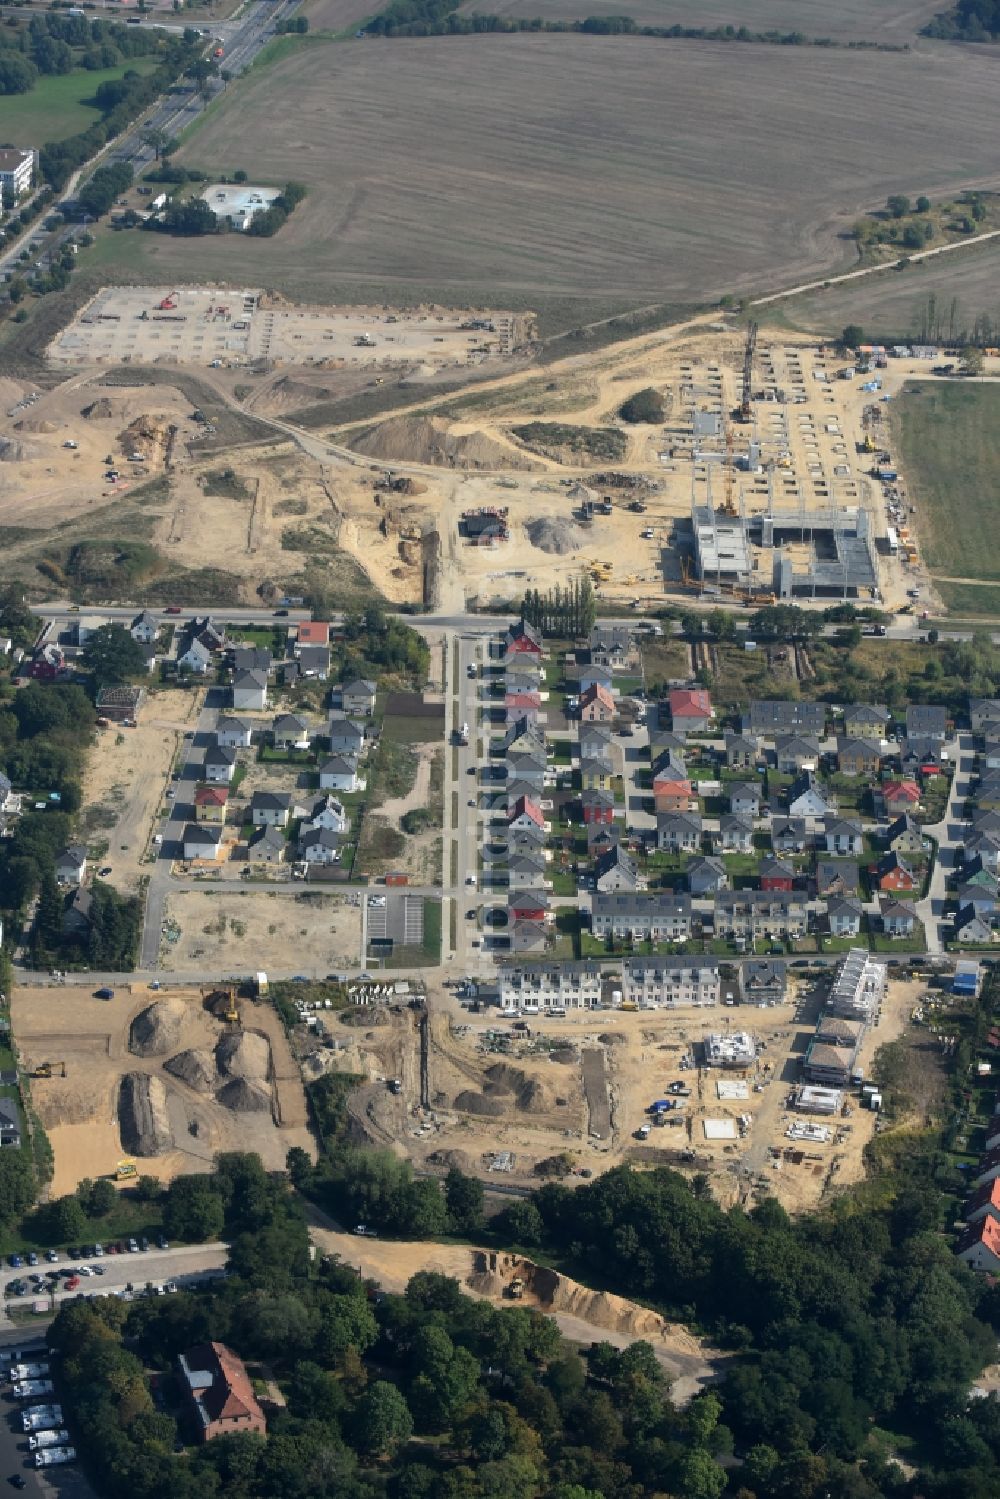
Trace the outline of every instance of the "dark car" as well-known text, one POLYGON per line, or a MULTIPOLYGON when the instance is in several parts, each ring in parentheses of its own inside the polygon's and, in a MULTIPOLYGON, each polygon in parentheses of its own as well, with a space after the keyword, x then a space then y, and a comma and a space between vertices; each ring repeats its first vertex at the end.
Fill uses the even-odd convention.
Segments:
POLYGON ((286 609, 279 609, 274 612, 274 617, 282 618, 283 617, 287 617, 289 611, 286 609))
POLYGON ((94 992, 94 997, 104 1000, 112 1000, 115 995, 115 991, 109 987, 104 986, 94 992))
POLYGON ((9 1258, 8 1263, 11 1268, 21 1268, 23 1265, 23 1258, 18 1254, 12 1254, 9 1258))
POLYGON ((26 1488, 26 1479, 19 1473, 15 1473, 9 1477, 8 1482, 13 1487, 20 1490, 26 1488))

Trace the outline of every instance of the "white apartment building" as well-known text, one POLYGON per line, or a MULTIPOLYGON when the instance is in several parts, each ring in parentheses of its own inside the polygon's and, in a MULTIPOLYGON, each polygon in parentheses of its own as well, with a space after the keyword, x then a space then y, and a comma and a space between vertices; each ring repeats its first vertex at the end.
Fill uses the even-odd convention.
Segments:
POLYGON ((717 962, 681 957, 635 957, 624 960, 622 968, 622 1002, 638 1005, 642 1008, 659 1007, 711 1006, 718 1004, 720 997, 720 970, 717 962))
POLYGON ((0 203, 4 210, 9 210, 30 190, 35 164, 35 151, 9 147, 0 149, 0 203))

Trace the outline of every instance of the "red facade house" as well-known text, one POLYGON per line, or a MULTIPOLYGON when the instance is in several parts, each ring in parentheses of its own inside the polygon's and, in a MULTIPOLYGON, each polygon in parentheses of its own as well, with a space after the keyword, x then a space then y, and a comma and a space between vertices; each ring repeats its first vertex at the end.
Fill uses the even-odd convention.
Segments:
POLYGON ((508 902, 508 917, 510 922, 523 921, 544 922, 549 916, 549 902, 544 892, 536 890, 526 890, 511 895, 508 902))
POLYGON ((614 798, 611 792, 597 788, 583 791, 581 797, 583 821, 585 825, 599 824, 610 825, 614 817, 614 798))
POLYGON ((759 883, 761 891, 777 891, 790 892, 794 889, 795 875, 793 868, 775 859, 761 861, 759 873, 759 883))

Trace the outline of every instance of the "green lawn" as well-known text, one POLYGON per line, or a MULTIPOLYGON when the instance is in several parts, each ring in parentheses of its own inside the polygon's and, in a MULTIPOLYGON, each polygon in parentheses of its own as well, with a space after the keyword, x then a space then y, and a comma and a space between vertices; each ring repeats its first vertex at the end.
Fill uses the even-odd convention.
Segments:
POLYGON ((93 101, 97 87, 103 82, 120 79, 128 69, 144 74, 153 70, 158 58, 142 56, 112 68, 94 71, 78 70, 68 74, 42 76, 28 94, 0 96, 0 139, 28 141, 36 147, 65 138, 85 129, 99 117, 100 111, 93 101))
MULTIPOLYGON (((1000 579, 1000 552, 993 545, 995 496, 1000 475, 1000 387, 969 382, 932 384, 925 381, 905 385, 892 410, 901 466, 918 507, 920 544, 924 559, 932 571, 955 578, 1000 579)), ((957 607, 971 608, 978 590, 966 589, 957 607)))
POLYGON ((964 616, 970 619, 1000 617, 1000 585, 955 584, 938 582, 934 585, 951 617, 947 623, 953 623, 953 616, 964 616))

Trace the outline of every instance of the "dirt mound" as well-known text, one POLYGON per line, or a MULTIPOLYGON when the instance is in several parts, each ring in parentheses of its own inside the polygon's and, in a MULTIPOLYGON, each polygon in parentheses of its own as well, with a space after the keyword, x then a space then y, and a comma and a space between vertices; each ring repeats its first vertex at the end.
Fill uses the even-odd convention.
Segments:
POLYGON ((470 1090, 463 1090, 455 1099, 454 1106, 457 1111, 478 1115, 484 1117, 502 1117, 507 1111, 507 1106, 501 1098, 470 1090))
POLYGON ((113 413, 110 399, 101 397, 81 409, 81 416, 89 420, 110 419, 113 413))
POLYGON ((267 1081, 271 1072, 271 1060, 270 1045, 266 1038, 251 1032, 240 1032, 224 1036, 215 1048, 215 1057, 219 1073, 225 1077, 241 1079, 262 1083, 267 1081))
POLYGON ((167 1110, 167 1098, 165 1086, 159 1078, 137 1073, 128 1073, 121 1080, 117 1109, 122 1146, 126 1153, 142 1157, 154 1156, 169 1150, 174 1143, 167 1110))
POLYGON ((138 1014, 133 1021, 130 1029, 128 1046, 131 1053, 141 1057, 154 1057, 168 1054, 178 1045, 188 1008, 181 999, 168 998, 154 1002, 138 1014))
POLYGON ((457 1149, 442 1149, 430 1153, 427 1158, 427 1165, 446 1171, 455 1168, 466 1174, 473 1174, 477 1168, 477 1163, 475 1159, 470 1153, 457 1149))
POLYGON ((271 1099, 269 1093, 262 1084, 253 1082, 238 1076, 223 1086, 216 1095, 216 1101, 234 1112, 251 1113, 261 1113, 271 1110, 271 1099))
POLYGON ((197 1091, 208 1092, 214 1087, 217 1081, 217 1071, 213 1055, 209 1050, 193 1048, 182 1052, 171 1058, 164 1065, 165 1070, 197 1091))
POLYGON ((512 1094, 519 1110, 534 1113, 546 1112, 554 1106, 554 1096, 545 1084, 507 1063, 497 1063, 486 1070, 487 1083, 484 1091, 489 1095, 495 1093, 512 1094))
POLYGON ((579 1056, 577 1048, 571 1045, 555 1045, 549 1053, 549 1058, 551 1062, 564 1065, 571 1065, 578 1062, 579 1056))
POLYGON ((33 460, 39 456, 39 450, 31 445, 9 439, 0 439, 0 462, 23 462, 33 460))
POLYGON ((446 422, 437 417, 394 417, 367 429, 350 442, 354 449, 371 457, 396 462, 405 461, 472 469, 511 469, 532 471, 537 467, 530 460, 479 432, 457 435, 450 431, 446 422))
POLYGON ((14 430, 20 432, 51 434, 58 430, 56 423, 49 420, 38 418, 24 418, 14 423, 14 430))
POLYGON ((143 413, 120 433, 117 440, 123 455, 139 454, 147 461, 166 456, 176 430, 164 418, 143 413))
POLYGON ((547 554, 566 555, 580 550, 586 544, 586 538, 582 529, 570 521, 557 518, 544 517, 528 523, 525 529, 529 539, 533 545, 547 554))
POLYGON ((611 1032, 600 1033, 598 1039, 601 1044, 611 1047, 628 1043, 628 1038, 625 1033, 611 1032))

